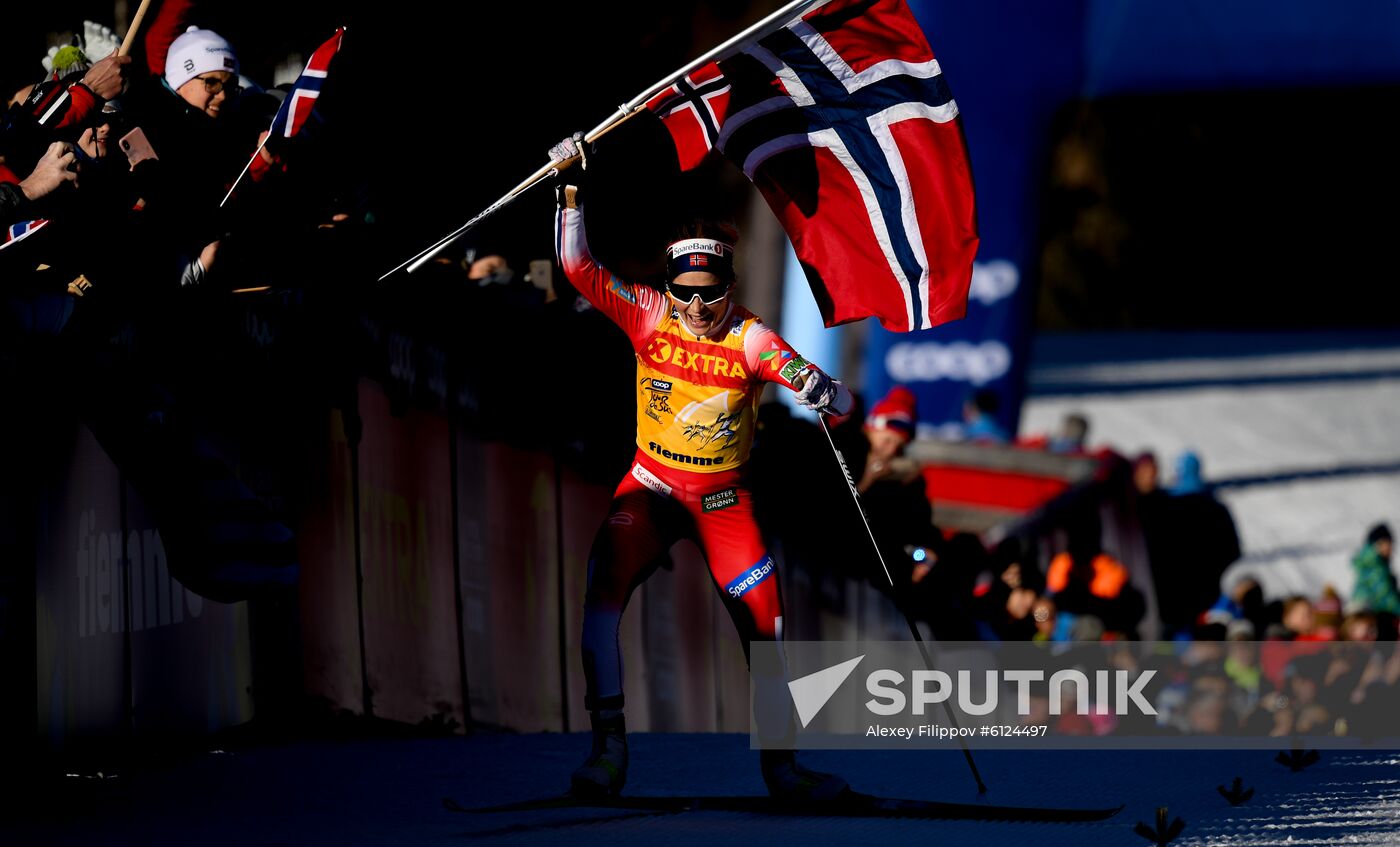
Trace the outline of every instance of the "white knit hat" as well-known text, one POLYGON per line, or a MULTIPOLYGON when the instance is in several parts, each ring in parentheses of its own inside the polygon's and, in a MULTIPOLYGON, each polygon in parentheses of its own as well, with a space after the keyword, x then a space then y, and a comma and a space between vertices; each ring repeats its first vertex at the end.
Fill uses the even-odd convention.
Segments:
POLYGON ((213 31, 191 27, 172 42, 167 55, 165 67, 165 80, 175 90, 196 76, 215 71, 226 71, 237 75, 239 71, 238 61, 229 42, 213 31))

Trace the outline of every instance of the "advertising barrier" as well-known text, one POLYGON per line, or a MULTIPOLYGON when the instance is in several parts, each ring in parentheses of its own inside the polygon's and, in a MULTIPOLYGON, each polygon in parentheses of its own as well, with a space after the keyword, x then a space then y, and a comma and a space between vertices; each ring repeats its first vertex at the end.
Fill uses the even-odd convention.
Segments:
POLYGON ((363 619, 367 672, 375 716, 413 724, 431 723, 454 727, 463 726, 453 575, 448 430, 445 418, 415 409, 398 416, 391 413, 387 395, 373 382, 360 383, 359 412, 363 421, 363 437, 359 447, 359 512, 360 552, 363 581, 363 619))
POLYGON ((43 486, 36 573, 37 728, 44 746, 59 752, 136 733, 166 736, 200 735, 242 723, 252 717, 249 629, 245 603, 223 604, 208 601, 188 590, 170 575, 162 539, 137 495, 123 484, 117 469, 85 427, 75 427, 67 462, 43 486))

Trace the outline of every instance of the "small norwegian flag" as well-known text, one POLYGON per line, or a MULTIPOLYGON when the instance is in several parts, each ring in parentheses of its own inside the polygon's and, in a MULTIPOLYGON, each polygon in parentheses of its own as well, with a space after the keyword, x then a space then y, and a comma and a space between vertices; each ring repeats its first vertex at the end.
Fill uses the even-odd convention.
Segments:
POLYGON ((8 248, 32 235, 49 224, 49 220, 45 219, 19 222, 6 227, 0 237, 0 249, 8 248))
POLYGON ((345 28, 341 27, 313 53, 304 70, 297 80, 292 90, 279 109, 270 128, 270 135, 286 138, 293 138, 300 132, 314 112, 317 99, 327 78, 331 61, 338 53, 343 43, 345 28))

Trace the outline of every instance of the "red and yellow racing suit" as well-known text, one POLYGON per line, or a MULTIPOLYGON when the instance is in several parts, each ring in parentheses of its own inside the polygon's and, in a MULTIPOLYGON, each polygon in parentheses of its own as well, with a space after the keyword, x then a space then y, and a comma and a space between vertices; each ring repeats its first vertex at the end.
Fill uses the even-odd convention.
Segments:
POLYGON ((691 333, 665 293, 619 279, 598 264, 589 253, 581 208, 562 208, 556 222, 556 249, 568 280, 597 308, 620 326, 632 342, 637 362, 637 452, 630 470, 617 487, 609 515, 596 536, 590 555, 583 633, 583 654, 589 710, 622 708, 622 666, 618 637, 620 617, 633 590, 651 574, 665 552, 680 538, 689 537, 701 547, 713 579, 738 630, 747 656, 749 641, 781 638, 782 608, 775 563, 762 544, 743 470, 753 440, 756 408, 766 381, 795 390, 793 378, 812 367, 750 311, 734 303, 707 337, 691 333))

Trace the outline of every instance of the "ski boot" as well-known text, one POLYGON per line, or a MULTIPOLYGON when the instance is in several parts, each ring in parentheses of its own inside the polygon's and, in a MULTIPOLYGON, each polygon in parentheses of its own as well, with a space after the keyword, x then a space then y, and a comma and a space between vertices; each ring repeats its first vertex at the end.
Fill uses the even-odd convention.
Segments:
POLYGON ((796 762, 794 750, 760 750, 760 764, 763 778, 771 797, 782 802, 809 803, 826 802, 837 798, 849 790, 848 783, 842 777, 805 768, 796 762))
POLYGON ((572 773, 571 791, 575 796, 593 798, 618 796, 627 780, 628 754, 624 718, 620 713, 613 716, 601 717, 596 713, 592 713, 591 720, 593 735, 592 748, 586 761, 572 773))

